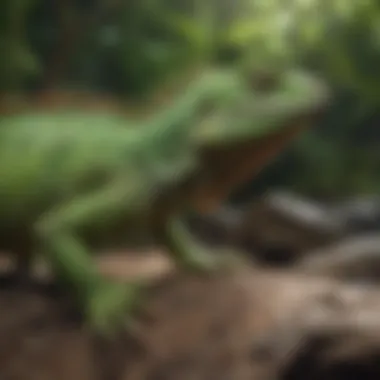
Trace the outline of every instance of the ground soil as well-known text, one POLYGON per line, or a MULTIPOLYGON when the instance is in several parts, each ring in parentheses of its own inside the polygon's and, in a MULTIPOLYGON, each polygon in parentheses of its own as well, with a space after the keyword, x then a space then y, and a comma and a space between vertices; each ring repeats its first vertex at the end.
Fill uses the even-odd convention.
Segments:
MULTIPOLYGON (((380 374, 380 293, 375 289, 361 289, 345 285, 333 280, 319 277, 314 278, 283 271, 265 271, 245 267, 228 274, 220 274, 208 277, 190 276, 175 272, 164 256, 151 254, 146 257, 111 255, 100 260, 100 267, 106 275, 149 278, 151 288, 144 305, 128 333, 123 333, 108 341, 94 335, 86 327, 70 301, 48 282, 20 291, 5 275, 0 282, 0 379, 27 380, 243 380, 277 379, 296 380, 303 378, 312 379, 351 379, 350 374, 356 373, 357 378, 378 379, 380 374), (374 324, 363 331, 352 327, 357 319, 366 316, 371 311, 374 324), (325 334, 309 333, 312 323, 324 325, 325 334)), ((48 279, 42 271, 39 280, 48 279)))

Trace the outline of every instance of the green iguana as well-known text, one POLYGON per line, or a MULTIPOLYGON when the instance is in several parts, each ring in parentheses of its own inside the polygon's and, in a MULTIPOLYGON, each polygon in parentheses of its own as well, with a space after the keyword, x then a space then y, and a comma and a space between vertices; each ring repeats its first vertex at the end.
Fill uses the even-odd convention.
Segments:
POLYGON ((17 256, 17 275, 27 279, 31 261, 37 252, 48 262, 58 280, 70 286, 91 326, 103 332, 130 315, 140 296, 141 284, 125 284, 109 282, 100 277, 90 255, 92 249, 115 240, 123 241, 126 235, 124 229, 128 222, 145 225, 160 244, 164 245, 179 265, 193 270, 218 268, 218 259, 207 254, 195 244, 179 218, 180 213, 190 210, 202 210, 212 202, 221 200, 242 180, 246 179, 299 130, 297 120, 312 113, 322 105, 326 98, 325 88, 312 78, 299 73, 286 74, 273 91, 261 95, 244 75, 223 70, 207 73, 188 87, 184 95, 162 113, 140 125, 116 116, 106 116, 64 112, 60 114, 36 113, 8 116, 0 118, 0 247, 17 256), (260 151, 261 142, 266 150, 260 151))

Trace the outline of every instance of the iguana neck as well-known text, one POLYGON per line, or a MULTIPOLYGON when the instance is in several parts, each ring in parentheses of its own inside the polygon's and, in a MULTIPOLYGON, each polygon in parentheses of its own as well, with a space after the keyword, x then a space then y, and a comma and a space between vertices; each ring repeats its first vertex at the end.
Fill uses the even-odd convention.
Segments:
POLYGON ((148 121, 145 125, 145 138, 157 144, 168 144, 168 146, 182 142, 190 143, 190 136, 201 120, 210 112, 219 108, 221 104, 227 100, 236 89, 238 84, 235 73, 230 71, 217 68, 211 70, 207 70, 191 83, 184 92, 184 93, 167 108, 157 114, 148 121))
POLYGON ((150 120, 144 127, 145 131, 144 138, 154 144, 164 146, 166 145, 171 146, 188 140, 190 134, 194 126, 201 117, 207 100, 210 96, 209 88, 200 86, 198 83, 189 87, 184 95, 183 95, 171 105, 150 120))

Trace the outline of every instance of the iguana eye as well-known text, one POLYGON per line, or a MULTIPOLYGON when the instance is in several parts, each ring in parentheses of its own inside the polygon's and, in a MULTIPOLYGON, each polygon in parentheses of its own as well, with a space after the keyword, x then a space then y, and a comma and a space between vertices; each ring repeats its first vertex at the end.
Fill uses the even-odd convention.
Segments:
POLYGON ((249 81, 250 87, 251 89, 260 93, 266 93, 274 91, 279 85, 279 76, 272 72, 264 70, 260 70, 250 74, 249 81))
POLYGON ((200 113, 202 116, 206 116, 210 115, 213 111, 215 107, 215 105, 214 101, 210 99, 211 100, 205 100, 201 106, 200 109, 200 113))

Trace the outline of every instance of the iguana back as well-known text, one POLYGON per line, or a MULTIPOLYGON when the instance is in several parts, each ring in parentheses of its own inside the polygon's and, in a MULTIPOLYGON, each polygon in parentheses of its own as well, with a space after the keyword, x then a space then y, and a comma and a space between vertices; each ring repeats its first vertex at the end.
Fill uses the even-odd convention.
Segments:
POLYGON ((90 186, 98 186, 127 165, 134 166, 129 158, 136 156, 137 148, 142 149, 138 131, 131 131, 127 135, 123 129, 121 120, 98 117, 94 118, 89 115, 65 115, 58 118, 53 115, 28 115, 3 119, 0 125, 0 217, 21 217, 20 211, 25 218, 31 219, 29 213, 34 209, 36 213, 41 213, 53 203, 59 203, 63 198, 77 195, 83 190, 88 191, 90 186), (130 157, 123 160, 123 154, 130 157))

